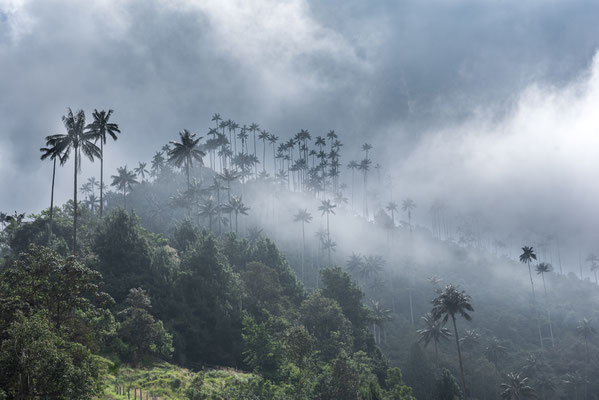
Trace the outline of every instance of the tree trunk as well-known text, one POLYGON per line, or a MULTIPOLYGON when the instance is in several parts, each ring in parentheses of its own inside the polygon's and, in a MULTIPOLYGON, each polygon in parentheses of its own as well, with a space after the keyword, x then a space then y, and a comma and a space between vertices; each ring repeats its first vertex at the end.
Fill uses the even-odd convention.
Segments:
POLYGON ((104 189, 103 180, 103 140, 104 139, 100 138, 100 145, 101 143, 100 150, 100 159, 101 165, 100 186, 100 216, 102 219, 103 213, 103 187, 104 189))
POLYGON ((56 158, 54 158, 53 163, 52 183, 51 190, 51 200, 49 218, 49 232, 48 243, 50 246, 51 242, 52 235, 53 219, 53 202, 54 196, 55 178, 56 162, 56 158))
POLYGON ((456 322, 455 317, 456 316, 452 315, 452 322, 453 324, 456 343, 458 355, 461 377, 463 391, 464 395, 464 399, 467 399, 467 391, 465 382, 465 378, 462 360, 461 352, 459 343, 459 339, 456 322))
POLYGON ((302 281, 304 284, 305 280, 305 269, 304 265, 305 255, 305 223, 306 222, 302 221, 302 244, 301 261, 301 265, 302 281))
POLYGON ((544 276, 544 274, 542 274, 543 285, 544 289, 545 301, 547 309, 549 326, 550 331, 550 335, 552 347, 555 347, 554 338, 553 334, 551 316, 548 301, 548 299, 545 281, 544 276))
POLYGON ((74 154, 74 198, 73 211, 74 215, 73 234, 73 255, 76 256, 76 245, 77 223, 77 176, 78 154, 78 148, 75 148, 74 154))

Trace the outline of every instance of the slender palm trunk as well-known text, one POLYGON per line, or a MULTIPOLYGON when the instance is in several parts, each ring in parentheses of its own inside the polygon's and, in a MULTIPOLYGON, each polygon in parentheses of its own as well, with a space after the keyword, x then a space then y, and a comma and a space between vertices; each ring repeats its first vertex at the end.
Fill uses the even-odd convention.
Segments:
POLYGON ((438 370, 439 365, 438 364, 438 344, 436 338, 434 341, 435 357, 435 361, 436 367, 438 370))
POLYGON ((238 214, 239 213, 235 212, 235 228, 236 236, 238 236, 238 214))
POLYGON ((54 196, 55 178, 56 162, 56 158, 54 158, 53 163, 52 183, 51 190, 51 200, 49 218, 49 229, 48 244, 52 243, 51 242, 52 235, 53 219, 53 202, 54 196))
POLYGON ((550 332, 550 336, 552 345, 552 347, 555 347, 553 332, 552 327, 551 315, 548 302, 548 299, 546 287, 544 276, 544 274, 542 274, 543 285, 544 289, 545 301, 547 309, 548 319, 550 332))
POLYGON ((126 187, 124 184, 123 189, 123 195, 124 207, 125 212, 126 210, 126 187))
POLYGON ((530 262, 527 262, 528 266, 531 285, 533 298, 533 307, 537 321, 537 326, 540 342, 541 348, 543 348, 543 339, 540 324, 538 312, 536 305, 536 299, 533 280, 532 275, 530 264, 530 262))
POLYGON ((414 316, 413 309, 412 294, 412 290, 411 288, 408 290, 409 294, 409 298, 410 312, 411 324, 414 325, 414 316))
POLYGON ((187 159, 185 166, 186 172, 187 184, 187 188, 189 191, 190 187, 190 183, 189 162, 187 159))
POLYGON ((265 160, 266 146, 266 142, 267 141, 263 140, 263 154, 262 161, 263 167, 262 171, 264 172, 266 171, 265 160))
POLYGON ((331 245, 330 236, 329 219, 329 215, 327 212, 327 238, 328 244, 327 242, 328 256, 328 263, 330 267, 331 265, 331 245))
POLYGON ((459 339, 456 322, 455 317, 456 316, 452 315, 452 322, 453 324, 456 343, 458 355, 461 377, 463 391, 465 400, 467 397, 467 391, 465 382, 465 378, 462 359, 460 346, 459 343, 459 339))
POLYGON ((301 262, 302 282, 305 282, 305 269, 304 264, 306 247, 305 249, 305 224, 303 220, 302 222, 302 243, 301 262))
POLYGON ((100 183, 100 217, 104 216, 103 215, 103 187, 104 189, 103 180, 103 141, 101 137, 100 139, 100 162, 101 166, 100 183))
POLYGON ((76 248, 77 226, 77 177, 78 155, 78 148, 75 148, 74 155, 74 194, 73 198, 74 198, 73 210, 74 214, 73 233, 73 255, 76 256, 76 248))

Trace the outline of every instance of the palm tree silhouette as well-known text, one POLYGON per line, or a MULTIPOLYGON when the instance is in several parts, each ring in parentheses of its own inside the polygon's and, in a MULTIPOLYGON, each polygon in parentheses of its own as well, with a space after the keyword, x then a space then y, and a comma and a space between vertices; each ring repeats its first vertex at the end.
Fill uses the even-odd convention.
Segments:
POLYGON ((412 199, 408 198, 407 198, 403 200, 402 205, 402 211, 407 212, 408 215, 410 232, 412 231, 411 218, 411 214, 412 210, 416 207, 416 205, 412 199))
POLYGON ((578 336, 584 339, 585 345, 585 379, 584 377, 585 384, 584 388, 585 392, 584 398, 587 399, 588 368, 589 360, 589 354, 588 343, 591 338, 595 336, 597 332, 595 328, 591 324, 587 318, 583 318, 579 323, 576 329, 578 336))
POLYGON ((93 215, 94 213, 95 215, 96 207, 99 207, 99 200, 94 193, 91 193, 85 201, 85 203, 88 207, 93 215))
POLYGON ((474 311, 471 302, 471 296, 467 295, 464 291, 459 289, 451 284, 449 284, 442 290, 438 290, 438 296, 432 301, 433 307, 431 312, 433 319, 437 321, 442 319, 445 324, 450 317, 453 325, 458 357, 463 391, 466 399, 467 393, 459 339, 456 322, 456 314, 461 316, 468 321, 472 319, 469 313, 474 311))
POLYGON ((502 399, 511 400, 515 400, 536 399, 537 397, 535 389, 528 385, 528 378, 522 377, 520 373, 511 372, 507 375, 508 383, 503 383, 499 386, 502 390, 501 395, 502 399))
POLYGON ((586 261, 590 263, 590 270, 595 273, 594 274, 596 284, 598 284, 597 275, 597 271, 599 268, 599 257, 592 253, 587 256, 586 261))
POLYGON ((392 201, 387 204, 386 209, 391 213, 392 219, 392 223, 395 228, 394 212, 395 213, 398 209, 398 204, 392 201))
POLYGON ((363 175, 363 214, 365 218, 368 218, 368 213, 367 192, 368 194, 367 185, 367 178, 371 163, 371 159, 365 158, 359 163, 358 169, 362 171, 363 175))
MULTIPOLYGON (((381 302, 377 300, 370 299, 372 307, 373 315, 373 333, 375 337, 375 343, 379 345, 381 344, 381 330, 384 330, 384 323, 392 319, 391 315, 391 311, 383 306, 381 302), (378 332, 376 331, 378 327, 378 332)), ((386 342, 386 332, 384 335, 386 342)))
POLYGON ((199 206, 199 210, 198 215, 201 217, 208 218, 209 224, 209 230, 212 231, 212 226, 213 218, 219 215, 220 210, 220 206, 211 199, 207 199, 199 206))
POLYGON ((141 177, 142 183, 145 179, 146 174, 149 174, 149 171, 145 168, 147 167, 147 163, 145 162, 139 162, 138 165, 138 167, 134 168, 134 171, 137 176, 141 177))
POLYGON ((49 147, 41 148, 40 147, 40 151, 44 153, 41 156, 41 160, 44 160, 49 157, 53 162, 52 180, 51 189, 51 196, 49 216, 48 244, 50 244, 52 235, 53 221, 53 212, 55 180, 56 162, 58 158, 60 162, 61 167, 67 161, 62 156, 61 149, 50 141, 49 136, 46 139, 46 145, 49 147))
POLYGON ((111 186, 114 186, 121 190, 123 194, 123 209, 127 210, 126 209, 126 190, 132 190, 133 185, 140 183, 136 180, 136 176, 133 171, 127 170, 127 166, 117 168, 117 175, 111 175, 112 181, 111 186))
POLYGON ((496 369, 498 369, 498 364, 499 359, 507 354, 507 348, 503 346, 499 340, 495 337, 490 339, 490 340, 486 347, 485 346, 484 354, 487 359, 494 364, 496 369))
POLYGON ((103 214, 103 147, 107 140, 108 135, 114 140, 117 141, 117 133, 121 133, 119 126, 115 123, 109 122, 111 116, 114 111, 109 109, 107 113, 105 110, 99 111, 95 109, 92 115, 94 120, 88 127, 91 134, 92 134, 95 141, 100 141, 100 163, 101 167, 100 182, 100 218, 103 214))
POLYGON ((193 166, 193 159, 197 160, 203 166, 203 157, 206 155, 204 151, 200 150, 198 144, 202 137, 195 138, 196 134, 192 134, 187 130, 185 129, 179 133, 180 137, 180 142, 174 141, 169 141, 173 148, 168 151, 168 161, 173 163, 178 168, 184 167, 186 173, 188 190, 190 185, 190 170, 193 166))
POLYGON ((424 342, 425 349, 431 341, 434 343, 435 357, 435 363, 438 369, 438 345, 441 339, 448 340, 452 335, 448 328, 443 327, 445 324, 438 320, 435 320, 431 313, 427 313, 422 319, 425 324, 425 328, 417 330, 417 334, 420 335, 419 342, 424 342))
POLYGON ((301 261, 301 265, 302 281, 305 282, 305 277, 304 264, 306 247, 305 240, 305 224, 310 223, 312 219, 312 215, 305 209, 300 209, 294 216, 294 222, 301 222, 302 226, 302 242, 301 261))
POLYGON ((227 212, 235 214, 235 230, 237 236, 238 234, 238 215, 240 214, 244 215, 248 215, 247 212, 250 208, 246 206, 242 201, 242 197, 233 195, 229 201, 230 202, 223 207, 227 212))
MULTIPOLYGON (((519 258, 520 262, 528 266, 531 285, 533 300, 533 304, 536 313, 536 298, 533 279, 530 265, 532 261, 537 259, 537 256, 532 246, 525 246, 521 248, 523 252, 519 258)), ((543 340, 539 321, 537 315, 537 325, 538 331, 541 347, 543 347, 543 340)))
POLYGON ((536 267, 537 275, 541 275, 542 277, 544 292, 545 301, 547 309, 548 319, 550 331, 550 335, 552 344, 552 347, 555 347, 552 326, 551 315, 549 307, 548 300, 546 285, 545 281, 544 274, 552 271, 553 267, 549 263, 541 262, 536 267))
MULTIPOLYGON (((336 206, 329 201, 331 200, 323 200, 318 208, 318 209, 323 217, 326 213, 327 229, 327 241, 330 245, 331 241, 330 236, 330 232, 329 215, 331 214, 335 215, 334 209, 336 206)), ((330 266, 331 260, 331 248, 329 245, 328 249, 328 260, 330 266)))
POLYGON ((101 149, 92 142, 96 139, 95 133, 86 130, 85 119, 85 114, 81 109, 74 114, 69 107, 67 115, 61 117, 68 133, 49 136, 46 139, 48 148, 55 148, 55 152, 62 155, 61 164, 64 164, 68 158, 72 149, 74 156, 74 164, 73 217, 74 221, 73 226, 73 254, 76 255, 77 232, 77 176, 81 168, 81 156, 84 155, 93 162, 94 157, 101 158, 101 149))
POLYGON ((152 159, 151 168, 153 175, 153 176, 157 176, 159 172, 163 169, 165 164, 165 160, 162 152, 156 152, 152 159))

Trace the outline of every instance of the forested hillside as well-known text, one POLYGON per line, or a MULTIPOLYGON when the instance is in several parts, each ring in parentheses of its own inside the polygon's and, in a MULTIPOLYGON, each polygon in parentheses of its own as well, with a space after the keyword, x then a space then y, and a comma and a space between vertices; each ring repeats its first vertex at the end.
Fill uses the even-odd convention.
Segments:
POLYGON ((402 195, 399 201, 367 142, 361 148, 360 162, 343 159, 345 148, 336 132, 313 138, 306 129, 283 140, 254 124, 241 126, 216 114, 205 136, 185 130, 134 169, 93 164, 92 176, 80 184, 77 169, 81 157, 100 161, 121 133, 110 112, 96 111, 88 125, 83 111, 69 112, 64 118, 66 133, 47 137, 42 159, 74 170, 73 199, 60 206, 54 204, 54 179, 51 187, 52 207, 35 214, 28 210, 2 214, 0 301, 0 395, 9 398, 117 398, 118 370, 137 371, 167 362, 190 371, 176 389, 153 392, 185 398, 340 399, 547 399, 591 399, 599 397, 599 385, 593 377, 599 365, 596 329, 599 295, 596 277, 598 257, 587 256, 594 280, 563 271, 560 259, 553 267, 554 244, 543 242, 506 244, 482 232, 475 219, 464 218, 452 226, 450 214, 440 201, 430 198, 430 227, 413 217, 425 207, 402 195), (220 391, 208 379, 225 367, 239 382, 220 391))

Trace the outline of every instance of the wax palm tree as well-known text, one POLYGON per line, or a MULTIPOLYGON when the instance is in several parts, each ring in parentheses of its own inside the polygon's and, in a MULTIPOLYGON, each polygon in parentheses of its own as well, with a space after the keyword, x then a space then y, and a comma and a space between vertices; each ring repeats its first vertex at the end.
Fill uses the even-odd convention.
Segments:
POLYGON ((214 217, 219 215, 220 211, 220 204, 216 203, 211 199, 207 199, 199 206, 199 210, 198 214, 200 217, 207 218, 209 222, 209 230, 212 231, 212 223, 214 217))
POLYGON ((537 275, 541 275, 542 277, 544 292, 545 301, 547 309, 548 319, 550 331, 550 335, 552 344, 552 347, 555 347, 552 326, 551 316, 549 307, 548 300, 546 285, 544 275, 546 273, 550 273, 553 269, 550 263, 540 262, 536 267, 537 275))
POLYGON ((134 170, 135 174, 141 178, 142 182, 145 180, 146 173, 147 174, 149 174, 149 171, 145 168, 147 167, 147 163, 145 162, 139 162, 138 165, 138 167, 134 168, 134 170))
POLYGON ((85 201, 85 203, 88 207, 93 215, 94 214, 95 214, 97 206, 98 208, 99 206, 99 200, 94 193, 91 193, 85 201))
POLYGON ((481 335, 476 329, 466 329, 463 334, 459 341, 461 344, 463 348, 472 348, 478 345, 481 335))
POLYGON ((103 174, 103 147, 106 143, 108 136, 109 136, 115 141, 118 139, 117 134, 121 133, 119 126, 115 123, 110 122, 110 118, 114 110, 109 110, 106 112, 105 110, 99 111, 95 109, 92 115, 94 120, 88 127, 90 133, 92 134, 95 141, 100 141, 100 163, 101 167, 100 182, 100 218, 103 214, 103 174))
POLYGON ((518 373, 511 372, 507 376, 508 381, 500 385, 501 391, 502 389, 501 395, 502 399, 511 400, 515 400, 536 399, 537 397, 535 389, 528 385, 528 378, 522 376, 518 373))
MULTIPOLYGON (((270 136, 269 132, 265 130, 261 130, 258 136, 258 140, 262 140, 263 144, 262 165, 263 163, 263 172, 266 172, 265 158, 266 152, 266 142, 269 140, 270 136)), ((252 130, 253 125, 257 125, 255 127, 256 131, 258 129, 258 125, 257 124, 254 124, 250 125, 250 130, 252 130)))
POLYGON ((93 143, 96 137, 93 132, 86 131, 85 118, 84 112, 81 109, 74 114, 69 107, 67 115, 61 117, 68 133, 49 136, 46 139, 48 148, 55 148, 54 151, 61 155, 64 164, 73 150, 74 157, 74 161, 73 220, 73 254, 76 256, 78 203, 77 202, 77 177, 81 167, 81 157, 85 156, 93 161, 94 157, 101 158, 101 149, 93 143))
POLYGON ((134 172, 127 169, 127 166, 117 168, 117 175, 111 175, 112 181, 111 186, 114 186, 118 189, 122 191, 123 195, 123 208, 126 209, 126 190, 132 190, 133 185, 140 183, 136 180, 136 176, 134 172))
POLYGON ((599 268, 599 259, 596 255, 591 253, 587 256, 586 261, 590 263, 590 270, 595 273, 594 274, 596 284, 598 284, 597 275, 597 271, 599 268))
POLYGON ((462 387, 465 397, 468 393, 466 387, 459 339, 456 322, 456 315, 459 315, 468 321, 472 320, 469 312, 474 311, 471 302, 472 298, 463 291, 449 283, 443 290, 438 290, 438 296, 432 301, 433 307, 431 313, 434 320, 442 320, 445 324, 450 317, 453 325, 460 369, 462 387))
POLYGON ((353 274, 357 272, 361 271, 363 262, 362 257, 360 254, 352 253, 352 255, 351 255, 346 263, 346 266, 349 272, 353 274))
POLYGON ((87 183, 91 186, 92 192, 92 194, 96 195, 95 194, 95 189, 100 187, 100 182, 93 176, 89 178, 88 179, 87 183))
MULTIPOLYGON (((375 337, 375 343, 379 345, 381 344, 381 330, 384 330, 384 324, 392 319, 390 310, 384 307, 381 301, 370 299, 371 304, 372 308, 373 318, 373 333, 375 337), (378 327, 378 333, 376 332, 378 327)), ((386 338, 386 333, 384 335, 386 338)))
POLYGON ((484 350, 484 354, 487 359, 495 365, 496 369, 498 369, 498 364, 499 359, 507 354, 507 348, 503 346, 499 340, 495 337, 490 339, 490 340, 484 350))
POLYGON ((416 205, 412 199, 408 198, 407 198, 403 200, 402 205, 402 211, 407 212, 410 231, 412 231, 411 219, 412 211, 416 206, 416 205))
POLYGON ((375 277, 379 275, 383 271, 383 267, 385 264, 385 260, 381 256, 377 255, 366 255, 363 259, 361 266, 360 275, 365 280, 371 277, 375 277))
POLYGON ((302 244, 301 261, 301 265, 302 281, 305 282, 304 264, 306 247, 305 240, 305 224, 312 222, 312 217, 311 213, 309 213, 307 209, 300 209, 294 216, 294 222, 301 222, 302 226, 302 244))
POLYGON ((244 215, 248 215, 247 210, 248 212, 250 208, 245 205, 242 200, 242 196, 231 196, 230 202, 223 207, 227 212, 235 214, 235 231, 238 236, 238 215, 240 214, 244 215))
POLYGON ((195 138, 196 134, 192 134, 187 130, 185 129, 179 133, 180 137, 180 142, 172 141, 170 143, 173 147, 168 153, 168 161, 173 163, 178 168, 184 167, 185 169, 187 180, 187 186, 190 187, 190 170, 193 166, 193 161, 196 160, 203 166, 203 158, 206 154, 200 149, 198 144, 202 137, 195 138))
POLYGON ((165 160, 162 152, 156 152, 152 159, 151 167, 152 173, 156 176, 157 176, 159 172, 163 169, 165 164, 165 160))
POLYGON ((427 313, 422 319, 425 323, 425 327, 421 329, 417 330, 417 334, 420 336, 419 341, 424 343, 425 349, 431 341, 434 343, 435 357, 435 362, 438 369, 438 345, 441 339, 448 340, 452 335, 449 329, 445 328, 443 322, 434 319, 433 315, 431 313, 427 313))
MULTIPOLYGON (((330 236, 330 230, 329 215, 331 214, 335 215, 334 207, 335 209, 336 205, 332 204, 330 200, 323 200, 318 208, 319 212, 320 210, 323 217, 326 213, 327 229, 327 240, 330 244, 331 241, 330 236)), ((331 261, 330 252, 331 248, 329 246, 328 250, 328 254, 329 264, 329 266, 331 261)))
POLYGON ((62 158, 62 151, 60 147, 53 144, 47 136, 46 141, 46 145, 49 147, 41 148, 40 147, 40 151, 44 154, 41 155, 41 160, 44 160, 49 157, 53 162, 51 194, 49 217, 48 243, 52 242, 51 241, 53 224, 53 212, 55 180, 56 163, 57 159, 59 160, 61 167, 67 160, 62 158))
POLYGON ((532 276, 532 271, 530 265, 532 261, 537 259, 537 256, 532 246, 525 246, 521 248, 523 252, 519 258, 520 262, 528 266, 530 279, 533 298, 533 301, 535 301, 535 297, 534 282, 532 276))
POLYGON ((231 198, 230 190, 231 184, 231 183, 238 179, 240 176, 236 171, 225 168, 222 174, 217 174, 217 178, 223 181, 227 182, 227 198, 229 202, 231 198))
POLYGON ((367 192, 368 194, 367 186, 367 182, 368 182, 367 178, 371 163, 371 159, 365 158, 359 164, 358 168, 363 174, 363 213, 365 218, 368 218, 368 213, 367 192))
POLYGON ((392 219, 392 223, 395 228, 394 212, 395 213, 398 209, 398 204, 392 201, 387 204, 386 209, 391 213, 392 219))
POLYGON ((585 394, 584 398, 587 399, 587 386, 588 374, 589 354, 588 343, 591 338, 595 336, 597 332, 595 328, 591 324, 587 318, 583 318, 579 323, 576 329, 578 336, 584 339, 585 347, 585 384, 584 391, 585 389, 585 394))

